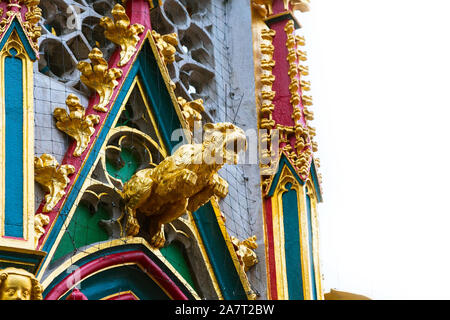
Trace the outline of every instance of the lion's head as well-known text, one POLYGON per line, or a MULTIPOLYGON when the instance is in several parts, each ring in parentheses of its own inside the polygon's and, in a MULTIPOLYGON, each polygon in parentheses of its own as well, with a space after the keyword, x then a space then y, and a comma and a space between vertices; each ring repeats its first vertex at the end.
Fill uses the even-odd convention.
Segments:
POLYGON ((240 128, 231 123, 209 123, 204 126, 203 150, 207 153, 205 160, 213 160, 218 164, 237 164, 239 153, 247 149, 247 140, 244 131, 240 128))

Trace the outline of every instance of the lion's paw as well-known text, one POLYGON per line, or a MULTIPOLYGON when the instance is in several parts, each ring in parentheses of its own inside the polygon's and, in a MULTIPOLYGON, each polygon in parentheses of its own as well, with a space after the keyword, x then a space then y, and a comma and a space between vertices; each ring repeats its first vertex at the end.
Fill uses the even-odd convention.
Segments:
POLYGON ((214 185, 214 194, 221 198, 223 198, 227 196, 228 192, 228 185, 226 184, 218 183, 214 185))
POLYGON ((194 172, 187 170, 186 170, 183 175, 183 181, 184 181, 190 185, 193 186, 196 184, 197 180, 197 176, 194 172))
POLYGON ((126 228, 126 232, 128 236, 135 236, 139 233, 140 229, 140 227, 135 217, 128 216, 126 228))
POLYGON ((158 248, 158 249, 163 247, 165 243, 164 227, 162 226, 160 231, 157 232, 151 239, 150 243, 153 247, 158 248))

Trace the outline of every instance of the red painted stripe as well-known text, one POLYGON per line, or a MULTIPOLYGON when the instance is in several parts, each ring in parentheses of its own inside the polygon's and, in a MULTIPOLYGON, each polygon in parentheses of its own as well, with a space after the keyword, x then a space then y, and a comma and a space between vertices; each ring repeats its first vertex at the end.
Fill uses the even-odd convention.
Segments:
POLYGON ((177 285, 171 280, 169 276, 165 273, 147 256, 143 252, 137 251, 130 251, 132 252, 117 253, 102 257, 94 260, 80 267, 65 278, 51 290, 44 300, 57 300, 69 290, 74 285, 94 273, 109 267, 119 266, 126 263, 136 263, 145 269, 152 277, 157 284, 174 300, 188 300, 188 299, 177 285))
POLYGON ((267 242, 268 248, 267 246, 268 264, 269 288, 271 299, 276 301, 278 298, 277 290, 276 267, 274 247, 273 221, 272 209, 272 205, 271 198, 266 198, 268 199, 264 199, 265 210, 266 236, 268 241, 267 242))

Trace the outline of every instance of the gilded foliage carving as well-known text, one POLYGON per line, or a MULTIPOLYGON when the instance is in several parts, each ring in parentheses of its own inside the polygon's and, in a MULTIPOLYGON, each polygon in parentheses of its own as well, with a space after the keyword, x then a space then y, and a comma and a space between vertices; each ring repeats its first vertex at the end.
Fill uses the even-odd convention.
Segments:
POLYGON ((79 62, 78 66, 77 66, 81 73, 80 80, 89 88, 94 90, 98 93, 100 100, 98 104, 93 107, 96 111, 107 112, 107 106, 118 83, 117 79, 122 77, 122 70, 115 68, 109 68, 107 61, 103 58, 103 54, 98 48, 94 48, 89 55, 90 63, 85 61, 79 62))
POLYGON ((70 112, 69 114, 64 108, 56 108, 54 111, 54 116, 57 120, 56 125, 58 129, 64 132, 75 140, 77 144, 73 154, 75 156, 81 156, 87 147, 92 135, 95 131, 94 126, 99 123, 100 117, 97 115, 85 115, 85 108, 81 105, 78 97, 70 93, 66 100, 66 104, 70 112))
POLYGON ((37 182, 49 193, 45 195, 45 205, 42 212, 50 212, 65 194, 65 189, 70 180, 68 176, 74 173, 75 169, 72 165, 59 165, 58 161, 52 156, 48 154, 44 154, 40 157, 35 157, 34 165, 35 173, 35 181, 37 182))
POLYGON ((178 37, 176 33, 173 33, 162 35, 153 30, 152 35, 155 41, 156 45, 164 63, 167 64, 173 63, 175 60, 176 46, 178 46, 178 37))
POLYGON ((200 128, 201 124, 202 117, 201 113, 205 111, 202 99, 198 99, 193 101, 188 101, 179 96, 177 100, 180 106, 187 125, 188 130, 193 132, 196 125, 200 128))
POLYGON ((111 12, 114 20, 108 17, 103 17, 100 22, 100 24, 105 30, 104 34, 106 38, 121 47, 119 66, 123 66, 127 64, 136 51, 136 47, 140 39, 138 35, 142 33, 145 29, 144 25, 136 24, 131 25, 130 20, 126 13, 124 7, 119 4, 116 4, 111 12))

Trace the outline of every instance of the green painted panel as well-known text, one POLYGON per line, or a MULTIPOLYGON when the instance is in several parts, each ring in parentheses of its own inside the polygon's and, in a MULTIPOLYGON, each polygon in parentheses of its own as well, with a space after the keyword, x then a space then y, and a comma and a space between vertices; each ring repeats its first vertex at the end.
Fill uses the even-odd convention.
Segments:
POLYGON ((193 289, 197 291, 193 278, 191 269, 189 263, 187 259, 185 250, 182 244, 177 241, 172 241, 169 245, 165 247, 160 249, 161 254, 165 257, 187 282, 191 285, 193 289))
POLYGON ((121 153, 121 157, 123 161, 123 166, 119 168, 116 164, 112 163, 110 160, 106 159, 106 165, 108 173, 113 177, 120 180, 124 183, 128 181, 133 175, 137 170, 139 166, 139 161, 137 157, 133 153, 130 149, 123 148, 121 153))
POLYGON ((65 255, 70 253, 79 248, 97 242, 108 240, 109 236, 105 230, 99 226, 99 221, 104 220, 108 220, 110 217, 106 210, 100 206, 98 210, 95 214, 91 213, 87 205, 80 203, 76 210, 68 228, 67 229, 57 248, 52 261, 55 261, 65 255))

